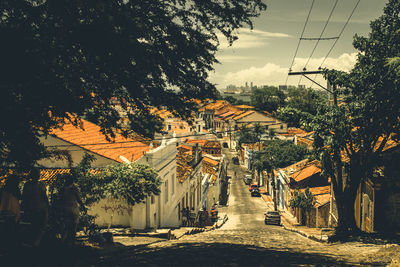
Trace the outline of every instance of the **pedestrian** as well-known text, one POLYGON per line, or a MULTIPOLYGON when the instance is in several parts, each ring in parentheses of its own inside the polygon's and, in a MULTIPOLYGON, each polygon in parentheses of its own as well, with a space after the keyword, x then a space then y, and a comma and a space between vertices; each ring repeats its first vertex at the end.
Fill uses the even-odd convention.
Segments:
POLYGON ((5 185, 2 191, 1 197, 0 208, 0 215, 4 218, 5 222, 4 226, 1 230, 1 245, 5 247, 12 247, 17 239, 17 226, 19 222, 20 216, 20 205, 19 201, 21 197, 19 186, 19 177, 13 174, 7 177, 5 185))
POLYGON ((218 205, 214 204, 211 210, 211 219, 213 223, 217 222, 218 218, 218 213, 217 206, 218 205))
POLYGON ((86 209, 81 199, 79 190, 72 180, 75 178, 71 175, 66 176, 66 180, 63 192, 62 201, 64 217, 65 229, 63 235, 62 241, 70 245, 74 245, 76 237, 77 226, 79 222, 79 216, 80 212, 79 210, 79 206, 86 211, 86 209))
POLYGON ((40 170, 36 168, 31 170, 29 176, 30 179, 25 183, 22 196, 22 205, 24 213, 26 219, 30 224, 30 235, 31 233, 30 243, 37 248, 40 244, 41 240, 46 228, 48 220, 48 215, 49 203, 48 198, 46 193, 46 189, 43 183, 39 182, 40 174, 40 170))
POLYGON ((194 227, 196 216, 196 214, 194 208, 192 207, 189 213, 189 217, 188 222, 189 220, 189 226, 194 227))
POLYGON ((186 209, 187 208, 183 207, 182 212, 182 225, 183 227, 187 226, 188 219, 186 209))

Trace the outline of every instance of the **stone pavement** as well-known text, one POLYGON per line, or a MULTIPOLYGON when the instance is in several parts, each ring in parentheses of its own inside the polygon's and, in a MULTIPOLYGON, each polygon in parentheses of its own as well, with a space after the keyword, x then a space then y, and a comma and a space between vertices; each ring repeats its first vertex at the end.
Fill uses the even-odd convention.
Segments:
MULTIPOLYGON (((281 217, 281 224, 284 229, 294 232, 298 233, 306 237, 317 241, 324 242, 328 242, 328 236, 331 232, 324 228, 312 228, 305 226, 301 225, 297 222, 296 218, 286 211, 280 211, 281 217)), ((260 194, 264 200, 268 210, 274 210, 274 205, 271 196, 264 194, 260 194)))

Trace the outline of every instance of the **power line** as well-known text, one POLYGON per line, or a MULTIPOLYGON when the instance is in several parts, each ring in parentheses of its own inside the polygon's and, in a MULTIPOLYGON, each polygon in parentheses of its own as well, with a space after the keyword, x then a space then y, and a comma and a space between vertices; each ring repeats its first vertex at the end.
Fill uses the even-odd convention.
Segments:
MULTIPOLYGON (((296 58, 299 47, 304 34, 306 26, 308 22, 311 12, 312 11, 315 0, 312 0, 311 6, 308 14, 302 31, 301 36, 299 39, 296 50, 295 51, 294 58, 293 56, 292 62, 290 66, 289 71, 290 72, 293 66, 295 59, 296 58)), ((290 76, 287 76, 286 80, 285 85, 287 85, 288 77, 290 76)))
POLYGON ((350 15, 347 20, 343 27, 338 36, 338 39, 336 39, 332 46, 325 57, 323 61, 320 65, 319 68, 321 68, 321 67, 324 63, 328 57, 335 46, 337 42, 341 36, 345 29, 347 25, 359 4, 361 0, 358 0, 350 15))
MULTIPOLYGON (((337 5, 338 1, 339 0, 336 0, 331 11, 325 24, 317 41, 306 63, 304 67, 305 68, 306 68, 317 47, 328 25, 334 11, 337 5)), ((336 40, 339 39, 340 35, 339 36, 336 40)))
MULTIPOLYGON (((329 23, 333 13, 338 3, 338 0, 336 0, 333 6, 322 30, 319 37, 315 39, 317 39, 317 41, 304 67, 304 70, 306 70, 307 66, 315 51, 327 27, 327 26, 329 23)), ((298 85, 299 87, 302 77, 301 75, 299 79, 298 85)), ((335 39, 337 40, 340 38, 338 37, 335 39)), ((328 40, 327 38, 326 40, 328 40)))
MULTIPOLYGON (((349 22, 354 13, 358 6, 361 0, 358 0, 356 4, 353 9, 344 25, 341 30, 339 34, 337 39, 335 41, 326 55, 322 62, 318 68, 319 69, 321 69, 323 64, 324 64, 326 60, 332 51, 338 41, 343 33, 349 22)), ((314 79, 314 81, 316 77, 315 75, 314 79)))

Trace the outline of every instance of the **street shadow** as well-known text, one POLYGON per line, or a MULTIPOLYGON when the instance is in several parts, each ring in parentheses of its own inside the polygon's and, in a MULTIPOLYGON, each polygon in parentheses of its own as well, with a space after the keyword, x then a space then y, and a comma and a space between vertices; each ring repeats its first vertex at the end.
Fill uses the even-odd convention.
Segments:
MULTIPOLYGON (((303 253, 296 251, 274 249, 270 249, 253 246, 223 243, 180 243, 166 246, 161 248, 157 247, 153 248, 146 247, 126 249, 117 253, 106 255, 97 261, 93 262, 93 266, 163 266, 167 265, 172 266, 311 266, 353 266, 361 263, 348 263, 343 260, 335 258, 331 255, 324 255, 308 253, 303 253)), ((385 263, 380 262, 375 265, 380 266, 385 263)), ((374 266, 374 264, 369 263, 368 266, 374 266)))

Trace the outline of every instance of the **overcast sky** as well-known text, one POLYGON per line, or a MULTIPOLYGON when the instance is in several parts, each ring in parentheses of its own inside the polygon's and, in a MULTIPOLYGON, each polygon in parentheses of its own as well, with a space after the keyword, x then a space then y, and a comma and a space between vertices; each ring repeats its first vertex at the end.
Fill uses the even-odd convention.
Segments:
MULTIPOLYGON (((220 51, 216 55, 221 64, 216 64, 214 72, 210 73, 210 81, 216 84, 218 89, 224 89, 228 84, 242 85, 246 82, 252 82, 256 85, 278 85, 285 84, 287 73, 291 63, 312 2, 312 0, 265 0, 267 7, 267 11, 262 13, 260 17, 254 20, 254 27, 252 31, 245 29, 239 31, 239 39, 229 48, 226 41, 221 39, 220 51)), ((370 21, 382 15, 384 6, 388 0, 361 0, 355 12, 345 30, 322 67, 333 68, 346 71, 351 69, 356 59, 356 50, 351 46, 354 34, 367 35, 370 30, 369 25, 370 21)), ((319 37, 335 1, 336 0, 315 0, 313 8, 303 37, 319 37)), ((323 37, 337 37, 358 0, 339 0, 323 36, 323 37)), ((307 66, 307 70, 315 70, 320 65, 333 44, 334 40, 320 41, 314 53, 307 66)), ((293 71, 301 71, 309 57, 316 41, 302 41, 293 67, 293 71)), ((295 85, 299 84, 299 76, 289 76, 288 85, 295 85)), ((311 85, 309 81, 303 78, 300 84, 311 85)), ((317 77, 318 81, 327 84, 322 79, 317 77)))

